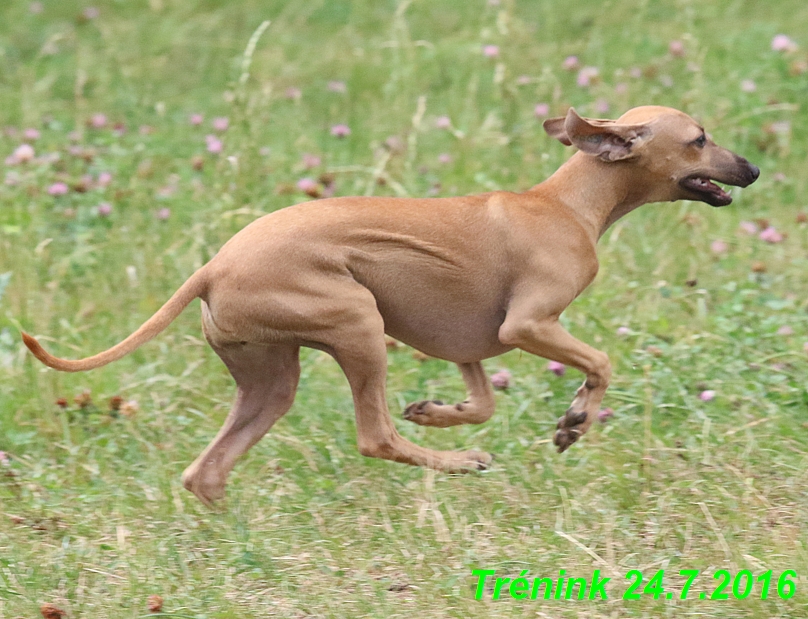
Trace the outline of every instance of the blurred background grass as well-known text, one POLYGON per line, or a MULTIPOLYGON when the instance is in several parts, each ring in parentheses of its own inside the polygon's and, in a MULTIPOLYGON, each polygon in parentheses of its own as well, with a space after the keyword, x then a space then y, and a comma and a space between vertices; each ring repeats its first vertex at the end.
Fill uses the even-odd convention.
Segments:
MULTIPOLYGON (((0 449, 9 460, 0 470, 0 617, 36 617, 39 604, 52 601, 76 617, 142 616, 150 593, 164 596, 164 616, 185 617, 691 617, 798 617, 806 615, 806 351, 806 96, 808 92, 808 7, 803 1, 730 1, 310 2, 157 0, 96 2, 8 0, 0 5, 0 161, 28 142, 37 159, 0 166, 0 449), (221 513, 209 512, 179 486, 179 474, 217 432, 233 394, 232 380, 201 338, 197 304, 156 340, 123 361, 88 374, 60 375, 33 362, 18 340, 20 327, 43 338, 57 354, 77 358, 106 348, 129 334, 237 230, 259 215, 308 198, 296 184, 310 177, 317 193, 437 196, 529 187, 550 175, 571 152, 544 136, 537 113, 562 114, 570 104, 589 116, 615 117, 641 103, 671 105, 698 117, 718 141, 761 166, 762 178, 723 210, 688 202, 647 206, 615 225, 600 242, 601 272, 596 282, 563 316, 572 333, 611 354, 616 376, 606 402, 617 414, 562 456, 550 448, 552 429, 581 380, 574 371, 557 378, 536 358, 516 352, 485 362, 489 371, 509 368, 512 387, 498 394, 498 414, 484 426, 438 430, 396 422, 405 437, 441 449, 476 446, 498 455, 493 471, 460 478, 363 458, 356 452, 350 391, 336 364, 321 353, 306 351, 298 399, 292 411, 236 466, 221 513), (626 571, 666 569, 666 589, 679 592, 681 568, 705 571, 692 590, 713 592, 715 569, 798 570, 797 594, 792 599, 697 600, 622 601, 626 571), (496 568, 499 575, 589 575, 595 566, 612 574, 609 602, 473 601, 472 568, 496 568), (241 81, 246 43, 264 19, 273 22, 258 41, 246 81, 241 81), (742 221, 759 231, 770 225, 786 237, 773 244, 738 229, 742 221), (777 34, 787 34, 798 49, 772 50, 777 34), (581 68, 598 70, 588 86, 577 85, 581 68), (121 414, 108 411, 115 395, 127 403, 121 414), (221 152, 208 152, 209 134, 221 141, 221 152), (343 139, 330 133, 340 123, 351 129, 343 139), (213 119, 228 118, 227 130, 214 130, 213 119), (67 194, 49 195, 55 183, 65 183, 67 194)), ((395 416, 407 402, 426 397, 463 398, 462 380, 451 363, 414 358, 410 349, 391 350, 388 401, 395 416)))

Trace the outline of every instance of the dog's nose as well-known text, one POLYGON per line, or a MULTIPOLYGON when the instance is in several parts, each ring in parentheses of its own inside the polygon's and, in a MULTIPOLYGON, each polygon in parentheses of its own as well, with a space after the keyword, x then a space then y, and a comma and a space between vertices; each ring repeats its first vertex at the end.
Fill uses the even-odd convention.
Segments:
POLYGON ((742 186, 746 186, 755 182, 758 178, 760 174, 760 169, 756 166, 744 158, 736 155, 736 159, 737 163, 741 165, 746 167, 746 185, 742 186))

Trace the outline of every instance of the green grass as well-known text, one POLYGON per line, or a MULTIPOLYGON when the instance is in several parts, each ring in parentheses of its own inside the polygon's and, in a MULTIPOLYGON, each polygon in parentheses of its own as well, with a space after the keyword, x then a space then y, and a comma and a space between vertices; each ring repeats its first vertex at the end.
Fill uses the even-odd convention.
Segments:
MULTIPOLYGON (((40 603, 53 602, 76 618, 144 617, 151 593, 164 597, 163 616, 179 617, 803 617, 808 611, 808 394, 806 380, 808 229, 796 216, 808 208, 808 72, 808 7, 803 0, 615 1, 430 2, 201 0, 98 1, 99 17, 83 19, 84 2, 45 0, 42 14, 30 13, 28 0, 0 2, 0 127, 38 128, 37 154, 59 153, 58 161, 0 168, 0 275, 0 380, 0 447, 11 459, 0 471, 0 619, 38 616, 40 603), (356 450, 350 389, 334 361, 317 351, 304 351, 301 386, 293 410, 235 466, 221 510, 212 513, 181 487, 180 474, 212 438, 226 414, 235 388, 224 367, 202 339, 197 302, 154 342, 113 365, 85 374, 57 374, 34 361, 19 341, 19 328, 38 335, 57 354, 75 358, 105 349, 134 330, 235 232, 258 215, 307 199, 294 185, 302 176, 334 175, 337 195, 448 195, 529 187, 548 176, 570 153, 545 135, 532 111, 537 103, 612 118, 641 103, 672 105, 697 116, 718 141, 761 166, 761 178, 724 210, 687 202, 646 206, 615 225, 600 242, 600 277, 562 318, 574 335, 610 353, 616 374, 606 402, 617 414, 561 456, 548 442, 582 377, 571 371, 559 378, 545 370, 546 361, 515 352, 484 362, 490 372, 509 367, 514 376, 510 390, 497 393, 498 413, 483 426, 438 430, 396 422, 402 434, 423 445, 446 448, 474 446, 497 454, 494 469, 483 474, 457 477, 361 457, 356 450), (474 600, 474 568, 496 569, 498 575, 589 576, 595 567, 612 576, 609 601, 474 600), (717 601, 697 599, 697 591, 713 591, 717 569, 799 572, 795 597, 717 601), (702 569, 689 600, 622 600, 630 568, 649 576, 664 567, 668 591, 681 588, 680 569, 702 569), (789 236, 777 245, 738 232, 740 221, 766 219, 789 236), (59 179, 72 187, 105 171, 113 174, 109 186, 52 198, 46 189, 59 179), (601 72, 598 83, 582 89, 561 62, 572 53, 601 72), (230 118, 221 155, 206 153, 205 139, 215 116, 230 118), (245 83, 240 81, 246 43, 264 19, 273 21, 258 42, 245 83), (117 395, 140 406, 135 416, 111 416, 106 402, 117 395), (86 125, 95 112, 127 127, 122 136, 86 125), (803 47, 787 54, 770 50, 771 39, 786 32, 803 47), (81 410, 72 400, 87 389, 95 403, 81 410), (322 164, 306 172, 302 153, 321 156, 322 164), (442 114, 451 117, 455 133, 433 127, 442 114), (332 124, 351 126, 344 140, 329 135, 332 124), (673 39, 684 41, 684 58, 667 53, 673 39), (730 245, 725 256, 710 252, 715 239, 730 245), (498 59, 482 56, 486 44, 499 45, 498 59), (108 218, 96 214, 101 201, 113 205, 108 218), (205 114, 201 128, 187 122, 191 113, 205 114), (706 388, 718 393, 709 403, 697 397, 706 388), (334 80, 345 82, 345 94, 328 90, 334 80), (298 100, 285 97, 288 87, 303 91, 298 100), (742 80, 754 80, 755 92, 741 90, 742 80)), ((423 397, 464 398, 457 368, 438 360, 418 361, 402 346, 390 352, 389 405, 396 417, 406 403, 423 397)), ((25 140, 8 129, 0 132, 0 162, 25 140)))

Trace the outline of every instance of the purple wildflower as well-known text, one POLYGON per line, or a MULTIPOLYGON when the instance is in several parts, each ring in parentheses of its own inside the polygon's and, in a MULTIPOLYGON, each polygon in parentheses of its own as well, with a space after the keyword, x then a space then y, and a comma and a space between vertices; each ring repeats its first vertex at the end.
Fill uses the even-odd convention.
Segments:
POLYGON ((451 120, 448 116, 444 115, 436 118, 435 121, 435 127, 439 129, 449 129, 452 125, 451 120))
POLYGON ((669 52, 672 56, 677 57, 683 57, 685 54, 685 48, 683 42, 679 40, 674 40, 669 43, 669 52))
POLYGON ((22 144, 16 148, 8 159, 6 164, 13 165, 19 163, 26 163, 34 159, 35 153, 33 147, 28 144, 22 144))
POLYGON ((302 191, 306 193, 315 192, 319 190, 317 182, 311 178, 307 177, 299 179, 296 184, 297 188, 302 191))
POLYGON ((770 243, 774 244, 782 242, 784 238, 782 234, 777 231, 772 225, 761 231, 757 238, 764 241, 770 243))
POLYGON ((302 163, 306 169, 311 169, 317 167, 321 165, 322 161, 320 157, 316 155, 308 153, 304 153, 302 156, 302 163))
POLYGON ((563 376, 566 371, 566 366, 562 363, 555 361, 550 360, 547 366, 547 370, 553 373, 557 376, 563 376))
POLYGON ((104 128, 107 124, 108 120, 106 115, 102 113, 96 113, 91 116, 88 124, 93 128, 98 129, 104 128))
POLYGON ((483 55, 488 58, 495 58, 499 56, 500 51, 498 45, 485 45, 483 48, 483 55))
POLYGON ((566 57, 561 66, 566 70, 571 72, 576 70, 579 68, 580 64, 578 57, 574 55, 569 55, 571 56, 566 57))
POLYGON ((56 182, 49 187, 47 191, 49 195, 56 196, 66 195, 69 191, 69 187, 63 182, 56 182))
POLYGON ((576 82, 579 86, 583 87, 587 87, 591 85, 599 76, 599 72, 597 68, 593 67, 584 67, 579 71, 576 82))
POLYGON ((605 114, 609 112, 610 108, 610 104, 605 99, 599 99, 595 102, 594 107, 595 111, 600 114, 605 114))
POLYGON ((218 154, 222 152, 223 148, 223 144, 220 139, 213 135, 206 136, 207 149, 210 153, 214 154, 218 154))
POLYGON ((598 419, 601 423, 607 423, 609 419, 611 419, 614 415, 614 411, 611 407, 607 407, 600 410, 597 415, 598 419))
POLYGON ((550 106, 546 103, 540 103, 535 106, 534 111, 534 115, 538 118, 542 118, 548 116, 550 111, 550 106))
POLYGON ((784 52, 786 51, 790 52, 794 51, 798 48, 795 42, 788 36, 784 34, 778 34, 772 39, 771 48, 774 51, 784 52))
POLYGON ((511 372, 506 369, 503 369, 491 375, 490 378, 491 383, 494 388, 499 389, 505 390, 510 386, 510 382, 512 378, 511 372))

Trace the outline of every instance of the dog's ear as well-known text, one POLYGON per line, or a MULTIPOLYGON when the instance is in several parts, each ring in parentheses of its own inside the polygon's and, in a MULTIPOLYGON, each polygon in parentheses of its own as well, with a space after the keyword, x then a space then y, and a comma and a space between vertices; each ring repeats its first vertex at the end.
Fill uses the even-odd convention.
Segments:
POLYGON ((564 121, 564 133, 566 138, 581 151, 596 156, 605 161, 609 162, 623 160, 637 156, 636 147, 646 138, 650 136, 650 128, 644 124, 631 125, 618 123, 612 120, 583 119, 574 109, 570 108, 564 121))
POLYGON ((549 136, 558 140, 567 147, 573 145, 566 133, 565 125, 566 117, 558 117, 545 120, 543 123, 543 128, 549 136))

